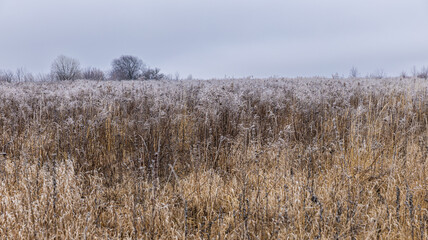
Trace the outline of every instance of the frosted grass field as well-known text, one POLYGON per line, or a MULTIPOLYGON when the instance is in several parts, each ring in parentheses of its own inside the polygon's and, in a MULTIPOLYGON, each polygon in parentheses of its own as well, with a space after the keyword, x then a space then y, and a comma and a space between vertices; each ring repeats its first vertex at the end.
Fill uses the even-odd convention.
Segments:
POLYGON ((303 78, 299 79, 239 79, 199 81, 85 81, 0 83, 0 236, 15 239, 98 239, 136 239, 314 239, 361 239, 370 238, 393 239, 423 239, 427 238, 428 210, 427 162, 428 152, 428 81, 421 79, 337 79, 303 78))

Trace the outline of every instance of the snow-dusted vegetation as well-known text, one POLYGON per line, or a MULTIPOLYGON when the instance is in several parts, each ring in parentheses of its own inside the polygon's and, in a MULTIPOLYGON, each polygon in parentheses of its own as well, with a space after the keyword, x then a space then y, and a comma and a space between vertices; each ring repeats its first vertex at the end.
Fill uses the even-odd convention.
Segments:
POLYGON ((394 239, 425 239, 428 235, 428 172, 427 168, 428 146, 428 81, 421 79, 246 79, 199 81, 70 81, 37 83, 33 82, 15 83, 0 82, 0 237, 14 239, 93 239, 97 238, 172 239, 316 239, 363 239, 367 238, 394 239))

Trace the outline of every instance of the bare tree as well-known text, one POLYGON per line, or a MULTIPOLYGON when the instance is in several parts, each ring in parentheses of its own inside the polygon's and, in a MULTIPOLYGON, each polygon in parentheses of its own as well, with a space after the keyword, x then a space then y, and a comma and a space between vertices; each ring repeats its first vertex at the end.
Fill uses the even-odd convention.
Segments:
POLYGON ((84 79, 91 80, 105 80, 105 75, 103 71, 97 68, 89 67, 83 71, 82 76, 84 79))
POLYGON ((20 82, 24 81, 24 80, 26 73, 25 69, 23 68, 18 68, 15 73, 15 77, 16 81, 20 82))
POLYGON ((146 80, 160 80, 165 78, 165 75, 161 73, 159 68, 150 69, 150 68, 146 70, 145 70, 142 75, 142 78, 146 80))
POLYGON ((375 72, 370 75, 370 78, 378 79, 382 79, 386 77, 386 74, 383 69, 377 69, 375 72))
POLYGON ((55 60, 52 65, 51 69, 51 73, 54 79, 62 81, 63 80, 73 80, 77 79, 81 76, 80 65, 78 61, 74 59, 61 55, 60 54, 55 60))
POLYGON ((359 75, 358 69, 357 68, 353 66, 350 70, 350 72, 349 77, 352 78, 357 78, 359 75))
POLYGON ((422 67, 421 71, 420 71, 417 73, 417 77, 420 78, 427 79, 428 77, 428 68, 424 66, 425 67, 422 67))
POLYGON ((418 73, 416 66, 413 66, 412 71, 412 73, 413 77, 417 77, 418 73))
POLYGON ((167 74, 166 76, 165 74, 165 79, 168 80, 174 80, 173 75, 171 74, 167 74))
POLYGON ((6 71, 0 71, 0 82, 12 82, 14 78, 14 76, 13 72, 9 70, 4 70, 6 71))
POLYGON ((130 56, 126 55, 125 56, 121 56, 121 57, 112 61, 112 68, 111 77, 112 79, 123 80, 134 80, 139 78, 142 74, 145 68, 145 66, 142 60, 134 56, 130 56))
POLYGON ((22 68, 18 68, 15 73, 15 81, 20 82, 29 82, 34 81, 34 76, 30 73, 24 68, 20 67, 22 68))
POLYGON ((54 80, 51 74, 49 73, 38 73, 35 77, 35 79, 33 80, 40 82, 48 82, 54 80))
POLYGON ((333 74, 332 75, 332 79, 340 79, 341 78, 338 72, 337 72, 333 74))

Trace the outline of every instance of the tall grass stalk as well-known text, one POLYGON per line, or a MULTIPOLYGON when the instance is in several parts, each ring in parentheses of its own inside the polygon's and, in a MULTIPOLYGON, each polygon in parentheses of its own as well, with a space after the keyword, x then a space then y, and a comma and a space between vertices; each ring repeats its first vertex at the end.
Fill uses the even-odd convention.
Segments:
POLYGON ((0 83, 0 236, 5 239, 105 239, 317 239, 422 239, 427 236, 428 192, 427 188, 428 84, 424 79, 249 79, 193 81, 136 81, 122 82, 98 81, 0 83))

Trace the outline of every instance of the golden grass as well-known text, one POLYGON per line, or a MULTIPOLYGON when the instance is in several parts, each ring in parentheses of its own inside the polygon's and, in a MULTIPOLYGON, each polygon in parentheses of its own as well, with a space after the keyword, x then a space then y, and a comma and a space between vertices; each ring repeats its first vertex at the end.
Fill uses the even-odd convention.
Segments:
POLYGON ((168 82, 95 82, 86 81, 47 83, 0 83, 0 237, 4 239, 427 239, 428 211, 427 161, 428 147, 428 105, 427 84, 421 80, 341 80, 307 79, 299 80, 272 79, 262 80, 168 82))

